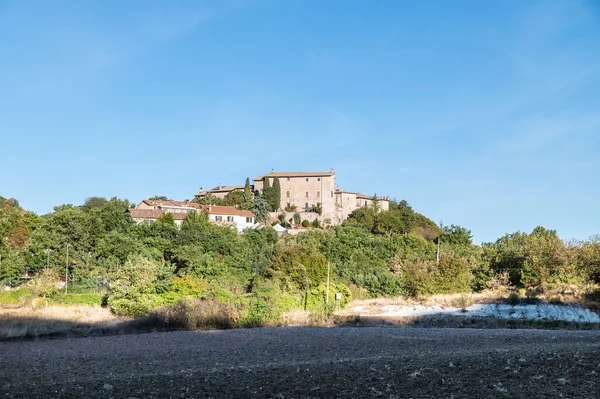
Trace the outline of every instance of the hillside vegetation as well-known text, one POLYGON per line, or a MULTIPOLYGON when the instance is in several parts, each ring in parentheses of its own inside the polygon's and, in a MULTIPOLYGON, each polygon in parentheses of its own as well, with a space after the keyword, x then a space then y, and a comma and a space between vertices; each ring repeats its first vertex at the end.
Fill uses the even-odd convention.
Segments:
POLYGON ((426 217, 416 212, 405 201, 392 203, 387 212, 367 208, 356 210, 344 225, 279 237, 270 226, 239 235, 236 231, 210 223, 205 213, 190 213, 180 229, 167 217, 153 223, 137 225, 126 212, 133 205, 125 200, 92 197, 81 206, 61 205, 48 215, 39 216, 21 209, 16 201, 0 197, 0 281, 2 285, 20 289, 0 292, 0 302, 16 304, 40 301, 59 304, 80 303, 102 303, 119 315, 142 316, 161 306, 169 306, 162 314, 175 319, 184 314, 193 326, 203 326, 207 318, 222 326, 246 326, 282 323, 284 313, 294 309, 309 310, 315 318, 326 315, 354 298, 369 298, 381 296, 426 296, 431 294, 472 292, 500 286, 527 289, 528 295, 549 297, 569 293, 593 298, 595 286, 600 282, 600 240, 596 237, 583 242, 563 242, 555 231, 540 227, 529 233, 517 232, 505 235, 493 243, 473 245, 471 231, 461 226, 439 227, 426 217), (56 284, 65 274, 67 243, 69 247, 69 278, 68 295, 56 284), (334 300, 336 292, 343 295, 339 304, 334 300), (24 280, 25 271, 36 277, 24 280), (331 278, 327 293, 328 266, 331 278))

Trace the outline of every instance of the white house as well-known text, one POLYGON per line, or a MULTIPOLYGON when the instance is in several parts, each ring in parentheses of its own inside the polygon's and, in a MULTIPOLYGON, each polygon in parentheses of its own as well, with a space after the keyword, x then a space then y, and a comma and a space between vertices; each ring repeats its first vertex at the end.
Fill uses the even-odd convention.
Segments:
POLYGON ((187 201, 175 201, 145 200, 139 203, 137 208, 129 210, 130 215, 137 223, 141 223, 145 221, 155 221, 162 215, 166 213, 171 213, 177 226, 181 226, 185 218, 190 211, 199 212, 206 211, 211 222, 222 225, 234 227, 238 232, 242 232, 246 228, 255 228, 255 216, 252 212, 245 210, 240 210, 230 206, 201 205, 187 201))

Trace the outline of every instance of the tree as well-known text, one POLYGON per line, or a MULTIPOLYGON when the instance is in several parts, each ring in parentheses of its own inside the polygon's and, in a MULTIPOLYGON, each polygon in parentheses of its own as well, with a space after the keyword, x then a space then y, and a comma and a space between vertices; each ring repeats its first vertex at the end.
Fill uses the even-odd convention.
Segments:
POLYGON ((108 201, 106 198, 102 197, 90 197, 85 200, 85 201, 83 206, 84 210, 88 212, 94 209, 98 209, 101 208, 106 205, 108 201))
POLYGON ((224 197, 224 201, 227 206, 233 206, 240 209, 245 205, 246 199, 245 193, 241 191, 231 191, 224 197))
POLYGON ((167 213, 163 213, 157 220, 158 223, 160 223, 174 226, 175 224, 175 220, 173 214, 169 212, 165 212, 167 213))
POLYGON ((261 197, 267 202, 269 211, 271 211, 272 206, 272 199, 273 191, 271 187, 270 180, 271 179, 265 178, 264 180, 263 191, 261 197))
POLYGON ((165 196, 161 196, 155 195, 148 199, 151 200, 166 201, 170 201, 172 200, 165 196))
POLYGON ((301 222, 301 216, 298 212, 294 212, 293 217, 294 223, 295 225, 299 225, 301 222))
POLYGON ((371 207, 377 214, 380 210, 380 208, 379 199, 376 193, 374 195, 371 199, 371 207))
POLYGON ((244 191, 244 202, 249 205, 253 197, 251 187, 249 178, 247 177, 245 182, 244 191))
POLYGON ((254 213, 257 222, 263 223, 268 219, 269 215, 270 207, 269 209, 269 204, 265 199, 259 196, 253 198, 253 200, 249 210, 254 213))
POLYGON ((471 231, 461 226, 457 225, 453 225, 449 226, 442 226, 443 234, 441 238, 443 243, 448 244, 452 246, 467 246, 472 245, 472 239, 473 237, 471 231))
POLYGON ((278 177, 275 177, 273 183, 272 192, 270 202, 272 210, 272 211, 276 211, 280 208, 281 200, 281 191, 280 182, 278 177))

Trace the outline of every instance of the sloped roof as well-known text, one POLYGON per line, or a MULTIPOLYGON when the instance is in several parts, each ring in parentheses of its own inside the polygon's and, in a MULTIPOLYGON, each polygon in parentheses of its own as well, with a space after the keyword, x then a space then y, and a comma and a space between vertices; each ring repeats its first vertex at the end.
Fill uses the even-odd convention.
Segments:
POLYGON ((227 191, 242 190, 246 187, 243 185, 234 185, 230 186, 217 186, 207 191, 210 192, 220 192, 227 191))
POLYGON ((203 209, 207 209, 209 214, 222 215, 240 216, 249 217, 256 217, 251 211, 246 210, 242 210, 229 206, 204 205, 201 205, 203 209))
POLYGON ((278 172, 272 171, 271 173, 263 175, 259 175, 253 179, 255 181, 262 180, 266 177, 323 177, 334 176, 335 172, 331 171, 327 172, 278 172))
MULTIPOLYGON (((166 212, 159 209, 153 210, 155 209, 130 209, 129 212, 132 218, 147 219, 157 219, 166 212)), ((175 220, 183 220, 187 216, 187 212, 181 212, 177 213, 171 213, 175 220)))
POLYGON ((178 207, 188 207, 198 209, 200 209, 200 205, 196 203, 187 201, 183 201, 167 200, 166 201, 160 200, 145 200, 141 202, 143 202, 149 205, 154 206, 178 207))
MULTIPOLYGON (((198 210, 206 210, 209 214, 216 215, 252 217, 256 216, 250 211, 246 210, 242 210, 229 206, 199 205, 201 204, 193 204, 198 206, 194 208, 198 210)), ((160 209, 130 209, 129 212, 133 218, 156 219, 166 212, 160 209)), ((187 216, 188 212, 171 212, 175 220, 183 220, 187 216)))

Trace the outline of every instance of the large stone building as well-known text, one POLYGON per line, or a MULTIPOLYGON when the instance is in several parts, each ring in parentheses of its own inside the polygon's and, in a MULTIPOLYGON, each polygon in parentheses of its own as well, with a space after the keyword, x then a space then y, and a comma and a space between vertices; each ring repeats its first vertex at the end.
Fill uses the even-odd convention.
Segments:
MULTIPOLYGON (((254 190, 256 194, 262 192, 266 178, 272 188, 275 177, 279 179, 281 190, 281 199, 280 210, 289 210, 294 208, 302 214, 303 219, 311 220, 317 217, 323 221, 327 220, 333 225, 342 223, 349 215, 354 210, 361 207, 373 206, 374 197, 355 192, 347 192, 337 188, 335 181, 335 172, 331 168, 329 172, 277 172, 273 170, 268 174, 254 177, 254 190), (316 208, 319 203, 322 210, 321 216, 311 212, 316 208)), ((389 200, 385 197, 377 197, 377 209, 384 210, 389 210, 389 200)))

